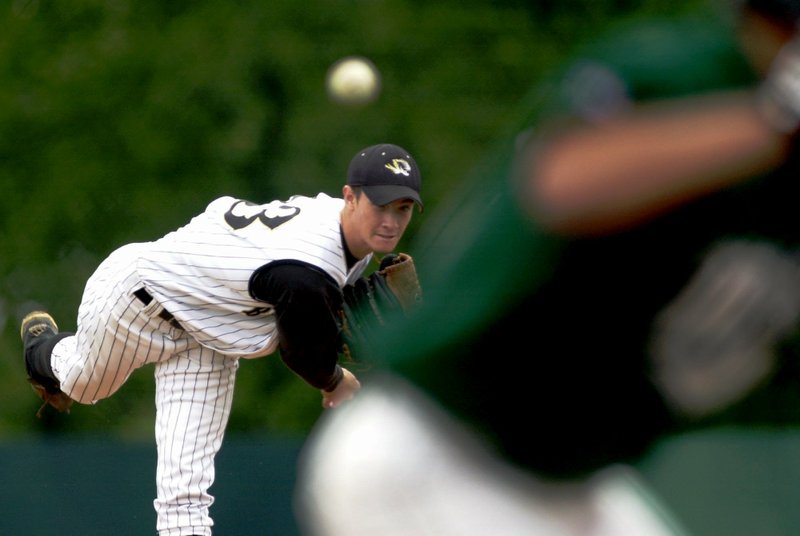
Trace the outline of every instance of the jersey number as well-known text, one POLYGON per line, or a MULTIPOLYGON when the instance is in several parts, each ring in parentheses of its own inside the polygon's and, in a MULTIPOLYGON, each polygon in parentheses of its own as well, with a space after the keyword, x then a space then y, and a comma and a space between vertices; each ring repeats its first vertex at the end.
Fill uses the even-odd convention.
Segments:
POLYGON ((300 208, 284 204, 280 202, 275 202, 265 205, 259 205, 246 201, 240 201, 233 204, 224 216, 226 223, 236 230, 242 229, 248 226, 253 222, 257 220, 270 229, 274 229, 292 219, 300 213, 300 208))

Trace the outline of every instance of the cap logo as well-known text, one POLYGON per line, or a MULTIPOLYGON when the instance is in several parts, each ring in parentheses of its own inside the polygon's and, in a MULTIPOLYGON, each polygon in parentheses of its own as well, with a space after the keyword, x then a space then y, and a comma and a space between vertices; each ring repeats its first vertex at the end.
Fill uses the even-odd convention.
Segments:
POLYGON ((402 159, 395 158, 389 163, 385 164, 385 167, 391 171, 396 175, 401 174, 406 176, 410 176, 411 166, 406 160, 402 159))

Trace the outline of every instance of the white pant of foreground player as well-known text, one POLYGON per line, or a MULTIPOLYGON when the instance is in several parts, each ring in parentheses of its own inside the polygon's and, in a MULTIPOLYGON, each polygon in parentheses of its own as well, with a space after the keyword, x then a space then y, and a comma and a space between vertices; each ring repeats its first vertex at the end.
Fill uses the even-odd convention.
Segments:
POLYGON ((352 402, 322 417, 302 451, 294 500, 297 521, 307 536, 484 536, 494 534, 513 536, 679 536, 685 533, 649 494, 634 469, 626 466, 609 467, 581 484, 556 484, 539 481, 493 456, 473 434, 467 432, 417 390, 398 380, 385 378, 379 382, 369 381, 352 402))
POLYGON ((157 514, 157 529, 160 536, 211 535, 212 522, 208 511, 214 499, 207 491, 215 478, 214 459, 221 446, 230 411, 238 360, 213 351, 200 345, 183 330, 159 316, 163 309, 157 302, 144 303, 133 293, 143 287, 135 271, 136 243, 115 251, 88 280, 79 310, 77 333, 58 342, 52 353, 52 369, 60 382, 62 391, 78 402, 91 404, 110 396, 122 386, 133 371, 147 364, 154 364, 156 387, 157 498, 153 503, 157 514))

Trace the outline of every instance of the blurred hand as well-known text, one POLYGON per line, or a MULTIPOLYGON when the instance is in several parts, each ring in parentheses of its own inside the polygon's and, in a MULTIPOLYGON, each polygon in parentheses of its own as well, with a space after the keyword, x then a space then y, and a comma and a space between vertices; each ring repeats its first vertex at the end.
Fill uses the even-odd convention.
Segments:
POLYGON ((346 401, 352 399, 357 391, 361 388, 361 384, 354 374, 345 368, 342 368, 343 374, 343 378, 333 391, 322 391, 322 406, 325 408, 333 408, 337 407, 346 401))
POLYGON ((721 242, 707 255, 701 267, 680 295, 659 314, 652 333, 651 350, 654 382, 673 408, 690 417, 704 417, 737 402, 764 380, 773 370, 778 356, 776 349, 783 339, 794 332, 800 319, 800 261, 794 252, 785 251, 769 242, 730 240, 721 242))
POLYGON ((781 48, 771 65, 766 78, 763 83, 759 93, 759 103, 763 114, 773 127, 782 132, 790 133, 796 132, 800 123, 800 34, 796 34, 781 48))

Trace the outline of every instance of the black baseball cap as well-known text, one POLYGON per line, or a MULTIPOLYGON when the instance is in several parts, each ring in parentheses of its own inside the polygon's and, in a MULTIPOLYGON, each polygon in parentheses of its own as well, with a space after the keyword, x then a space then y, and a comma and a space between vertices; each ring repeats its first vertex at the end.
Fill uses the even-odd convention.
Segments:
POLYGON ((381 206, 388 204, 399 199, 412 199, 422 211, 424 207, 420 194, 420 175, 418 167, 412 156, 404 148, 391 144, 378 144, 366 148, 358 152, 352 159, 347 172, 347 185, 362 188, 365 193, 372 203, 381 206))

